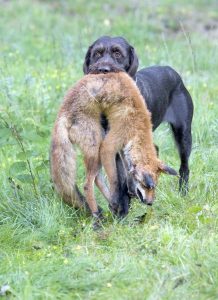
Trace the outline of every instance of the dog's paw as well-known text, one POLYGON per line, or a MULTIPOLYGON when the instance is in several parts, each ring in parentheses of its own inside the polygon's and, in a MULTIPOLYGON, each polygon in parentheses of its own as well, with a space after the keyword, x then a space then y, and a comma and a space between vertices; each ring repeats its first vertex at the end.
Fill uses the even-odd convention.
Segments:
POLYGON ((117 203, 111 203, 110 205, 109 203, 109 208, 112 213, 117 216, 118 214, 119 204, 117 203))
POLYGON ((127 206, 119 205, 118 212, 117 216, 122 219, 123 217, 124 219, 125 215, 126 217, 129 211, 129 206, 127 206))
POLYGON ((131 198, 130 199, 129 195, 124 195, 124 198, 123 196, 122 201, 120 201, 118 209, 118 214, 119 218, 124 218, 128 214, 130 206, 130 202, 131 198))

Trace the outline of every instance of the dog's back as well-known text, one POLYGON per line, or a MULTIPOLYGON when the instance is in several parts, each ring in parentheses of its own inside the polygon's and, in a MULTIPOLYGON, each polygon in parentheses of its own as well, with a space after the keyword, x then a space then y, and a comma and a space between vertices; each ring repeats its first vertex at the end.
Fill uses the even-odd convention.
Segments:
POLYGON ((149 110, 152 114, 152 118, 154 129, 159 126, 163 119, 170 104, 171 99, 170 95, 175 88, 177 84, 181 81, 179 76, 176 71, 171 68, 167 66, 154 66, 150 67, 144 68, 137 72, 136 77, 137 86, 143 95, 149 110))

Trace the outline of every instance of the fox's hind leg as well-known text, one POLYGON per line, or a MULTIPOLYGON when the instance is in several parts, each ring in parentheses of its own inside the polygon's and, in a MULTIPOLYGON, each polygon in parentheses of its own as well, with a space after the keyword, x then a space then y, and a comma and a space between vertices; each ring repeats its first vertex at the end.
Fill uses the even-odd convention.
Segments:
POLYGON ((97 186, 104 196, 109 203, 110 200, 110 195, 109 190, 107 186, 103 177, 103 175, 100 171, 96 177, 95 182, 97 186))

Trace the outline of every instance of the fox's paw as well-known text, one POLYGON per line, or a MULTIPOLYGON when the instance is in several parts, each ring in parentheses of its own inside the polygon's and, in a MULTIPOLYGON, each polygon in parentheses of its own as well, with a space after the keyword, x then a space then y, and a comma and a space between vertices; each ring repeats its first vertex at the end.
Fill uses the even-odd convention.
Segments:
POLYGON ((102 228, 102 222, 104 218, 103 215, 103 211, 99 206, 98 210, 99 211, 92 214, 93 218, 93 230, 98 230, 102 228))

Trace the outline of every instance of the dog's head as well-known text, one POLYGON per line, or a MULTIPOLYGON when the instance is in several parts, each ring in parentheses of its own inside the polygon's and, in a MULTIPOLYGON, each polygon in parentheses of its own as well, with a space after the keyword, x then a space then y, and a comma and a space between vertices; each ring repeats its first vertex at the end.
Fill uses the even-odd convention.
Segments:
POLYGON ((115 37, 103 36, 96 40, 89 48, 86 54, 84 63, 83 68, 84 74, 93 73, 97 74, 100 73, 116 72, 121 71, 127 72, 131 77, 134 77, 138 67, 138 59, 134 49, 124 38, 120 37, 115 37))
POLYGON ((177 176, 177 172, 172 168, 166 165, 162 162, 159 159, 156 166, 153 170, 140 166, 133 165, 129 171, 128 182, 128 191, 131 197, 133 197, 137 196, 137 198, 148 205, 152 205, 155 198, 155 189, 157 184, 158 178, 161 173, 177 176))

